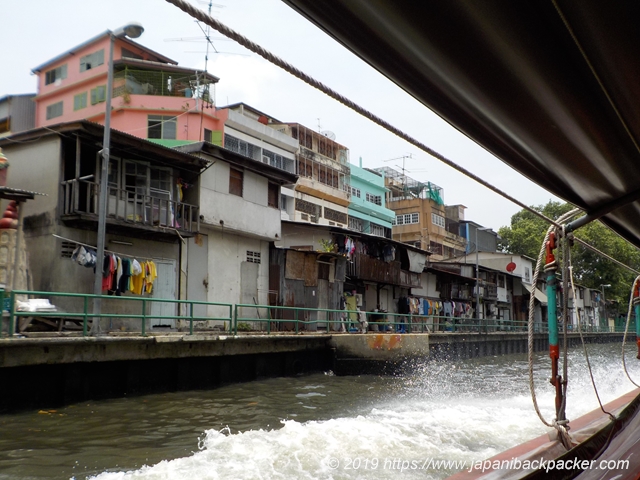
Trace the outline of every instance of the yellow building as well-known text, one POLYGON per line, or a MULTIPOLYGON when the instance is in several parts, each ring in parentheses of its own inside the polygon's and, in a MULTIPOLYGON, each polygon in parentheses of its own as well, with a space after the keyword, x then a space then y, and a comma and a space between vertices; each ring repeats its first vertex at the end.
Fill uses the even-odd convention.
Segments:
POLYGON ((460 220, 464 220, 464 206, 458 204, 455 209, 451 207, 445 207, 442 188, 430 182, 420 182, 405 175, 389 167, 383 167, 375 170, 385 175, 385 186, 390 190, 387 194, 387 207, 395 211, 395 218, 392 229, 392 239, 432 252, 430 259, 436 261, 460 256, 465 254, 467 243, 466 239, 458 234, 458 224, 460 220), (447 211, 455 211, 455 218, 448 218, 447 211))
POLYGON ((274 124, 269 125, 274 129, 298 140, 299 148, 296 158, 296 173, 299 177, 293 189, 282 189, 285 214, 282 219, 347 228, 348 224, 348 209, 350 202, 350 191, 348 183, 349 171, 349 150, 333 140, 334 136, 329 132, 319 133, 296 123, 274 124))

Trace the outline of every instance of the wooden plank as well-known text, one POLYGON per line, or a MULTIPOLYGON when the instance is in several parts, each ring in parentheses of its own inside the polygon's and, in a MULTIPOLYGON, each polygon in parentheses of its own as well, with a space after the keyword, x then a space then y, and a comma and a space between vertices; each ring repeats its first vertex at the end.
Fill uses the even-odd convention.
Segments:
POLYGON ((313 286, 314 287, 318 285, 318 269, 317 256, 314 254, 307 254, 304 258, 304 285, 307 287, 313 286))
POLYGON ((299 280, 303 280, 305 277, 305 253, 293 250, 288 250, 286 254, 285 275, 285 279, 299 280))

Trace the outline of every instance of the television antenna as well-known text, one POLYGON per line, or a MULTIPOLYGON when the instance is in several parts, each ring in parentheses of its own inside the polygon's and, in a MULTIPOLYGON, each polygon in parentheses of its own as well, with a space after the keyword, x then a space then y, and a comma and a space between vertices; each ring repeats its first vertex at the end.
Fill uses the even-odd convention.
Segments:
MULTIPOLYGON (((406 169, 405 166, 406 159, 413 159, 412 155, 414 155, 410 153, 400 157, 390 158, 392 159, 383 160, 383 162, 388 162, 402 160, 402 167, 398 166, 400 165, 394 165, 398 168, 401 169, 403 177, 404 177, 406 177, 405 172, 411 173, 411 171, 406 169)), ((405 182, 406 182, 406 178, 405 178, 405 182)))
MULTIPOLYGON (((205 72, 209 54, 209 47, 211 47, 216 54, 221 54, 245 56, 250 56, 247 54, 223 51, 218 50, 213 43, 213 41, 231 41, 231 39, 224 37, 212 37, 210 34, 211 27, 207 26, 206 32, 199 21, 195 21, 203 32, 204 38, 200 36, 190 37, 183 37, 169 38, 165 39, 166 42, 175 41, 190 43, 199 43, 206 42, 206 51, 185 51, 185 53, 205 53, 205 72)), ((208 13, 211 17, 212 9, 214 7, 221 9, 226 7, 221 4, 216 4, 211 1, 197 0, 197 3, 208 6, 208 13)))

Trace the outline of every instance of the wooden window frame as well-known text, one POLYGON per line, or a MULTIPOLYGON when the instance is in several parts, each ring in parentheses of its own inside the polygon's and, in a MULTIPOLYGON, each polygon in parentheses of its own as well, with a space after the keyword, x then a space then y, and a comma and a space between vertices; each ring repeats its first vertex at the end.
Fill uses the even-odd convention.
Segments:
POLYGON ((241 170, 232 167, 230 168, 229 183, 229 194, 238 196, 243 197, 244 172, 241 170))
POLYGON ((268 185, 267 206, 272 208, 279 209, 280 188, 277 184, 269 182, 268 185), (273 201, 275 197, 275 203, 273 201))

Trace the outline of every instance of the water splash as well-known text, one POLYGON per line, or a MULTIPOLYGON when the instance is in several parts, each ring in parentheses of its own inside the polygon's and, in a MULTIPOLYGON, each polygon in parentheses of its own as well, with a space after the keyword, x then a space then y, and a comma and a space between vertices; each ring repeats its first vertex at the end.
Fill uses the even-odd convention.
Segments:
MULTIPOLYGON (((248 479, 397 479, 402 462, 415 462, 421 468, 427 459, 471 462, 490 457, 510 447, 545 433, 545 429, 533 411, 526 377, 527 361, 516 355, 461 361, 428 361, 415 366, 411 374, 382 380, 371 377, 344 378, 321 375, 298 380, 289 393, 290 404, 280 423, 268 428, 233 429, 228 427, 207 430, 199 441, 200 450, 192 455, 129 471, 105 472, 92 478, 101 480, 248 479), (304 417, 302 408, 317 409, 316 418, 304 417), (346 382, 353 390, 349 396, 349 387, 340 389, 336 382, 346 382), (298 414, 307 421, 292 419, 298 414)), ((589 346, 595 378, 603 401, 609 401, 631 390, 632 386, 620 368, 614 346, 589 346)), ((573 349, 569 357, 570 370, 567 415, 574 418, 598 407, 581 349, 573 349)), ((549 361, 545 353, 537 356, 535 373, 538 401, 546 418, 552 419, 554 388, 548 383, 549 361)), ((458 469, 440 467, 402 471, 402 478, 444 478, 458 469)), ((640 369, 634 365, 633 373, 640 379, 640 369)))

